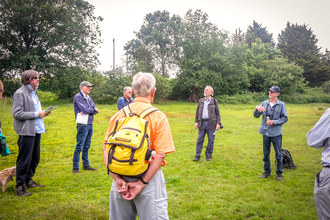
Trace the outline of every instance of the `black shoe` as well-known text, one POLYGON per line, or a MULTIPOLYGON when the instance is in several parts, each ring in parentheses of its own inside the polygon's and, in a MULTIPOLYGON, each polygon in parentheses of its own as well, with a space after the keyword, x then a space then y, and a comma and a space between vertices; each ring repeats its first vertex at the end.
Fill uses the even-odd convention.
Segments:
POLYGON ((28 196, 34 195, 26 190, 26 186, 24 185, 21 186, 16 186, 16 187, 15 191, 18 196, 23 196, 21 197, 28 196))
POLYGON ((269 174, 271 173, 265 172, 259 177, 262 178, 266 178, 271 175, 269 174))
POLYGON ((79 168, 73 168, 72 172, 75 174, 79 174, 79 168))
POLYGON ((95 171, 98 169, 93 168, 89 165, 87 166, 83 166, 83 170, 86 170, 95 171))
POLYGON ((35 182, 31 179, 27 184, 26 182, 26 186, 27 188, 42 187, 46 187, 43 185, 39 184, 35 182))
POLYGON ((283 181, 284 179, 282 175, 283 174, 277 174, 277 181, 283 181))
POLYGON ((194 158, 193 161, 199 161, 199 158, 194 158))

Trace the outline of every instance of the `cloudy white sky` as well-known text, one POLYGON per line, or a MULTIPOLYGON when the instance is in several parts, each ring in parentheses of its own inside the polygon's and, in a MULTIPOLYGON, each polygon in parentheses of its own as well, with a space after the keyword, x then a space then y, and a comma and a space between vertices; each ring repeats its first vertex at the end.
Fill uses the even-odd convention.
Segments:
POLYGON ((100 16, 104 18, 100 25, 102 32, 102 38, 104 42, 97 50, 100 54, 99 59, 101 64, 97 69, 104 71, 112 69, 113 63, 113 39, 115 39, 115 66, 123 65, 124 52, 123 47, 130 40, 135 38, 134 31, 138 31, 143 23, 144 15, 160 10, 166 10, 172 15, 178 15, 182 18, 189 9, 195 10, 200 9, 209 15, 209 21, 217 25, 219 29, 224 29, 234 34, 236 28, 240 28, 246 32, 248 25, 252 24, 254 20, 264 27, 267 27, 268 32, 273 34, 273 37, 276 41, 278 35, 286 26, 286 22, 295 23, 300 25, 305 24, 309 26, 317 37, 318 41, 318 45, 323 52, 327 47, 330 51, 330 0, 275 0, 277 1, 264 0, 163 0, 86 0, 91 4, 95 6, 95 16, 100 16))

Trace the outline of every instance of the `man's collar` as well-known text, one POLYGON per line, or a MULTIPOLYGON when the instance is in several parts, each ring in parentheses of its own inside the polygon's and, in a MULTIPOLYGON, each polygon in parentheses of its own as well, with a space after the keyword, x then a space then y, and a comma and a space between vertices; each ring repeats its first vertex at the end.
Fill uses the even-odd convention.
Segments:
POLYGON ((38 87, 39 86, 35 86, 34 90, 33 90, 31 85, 29 84, 27 84, 28 88, 35 92, 37 91, 38 87))
POLYGON ((150 104, 149 100, 147 98, 139 96, 140 97, 136 97, 133 102, 133 103, 137 102, 141 102, 145 103, 150 104))
POLYGON ((85 94, 81 91, 80 91, 84 98, 88 98, 89 96, 85 94))
POLYGON ((210 96, 208 101, 206 98, 205 96, 205 101, 209 102, 210 100, 211 102, 212 97, 210 96))

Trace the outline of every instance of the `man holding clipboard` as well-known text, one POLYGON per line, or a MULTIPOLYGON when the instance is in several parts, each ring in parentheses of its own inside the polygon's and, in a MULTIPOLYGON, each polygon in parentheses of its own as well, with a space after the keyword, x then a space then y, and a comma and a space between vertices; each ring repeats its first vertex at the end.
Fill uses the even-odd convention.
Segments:
POLYGON ((88 156, 88 152, 91 145, 91 140, 93 133, 93 125, 94 115, 100 111, 96 107, 91 97, 88 95, 94 85, 87 81, 83 81, 80 85, 81 91, 77 94, 75 96, 73 101, 75 117, 77 125, 77 138, 76 136, 77 144, 74 152, 73 159, 73 174, 79 174, 79 168, 80 152, 82 152, 83 170, 88 170, 93 171, 98 170, 91 167, 89 163, 88 156))

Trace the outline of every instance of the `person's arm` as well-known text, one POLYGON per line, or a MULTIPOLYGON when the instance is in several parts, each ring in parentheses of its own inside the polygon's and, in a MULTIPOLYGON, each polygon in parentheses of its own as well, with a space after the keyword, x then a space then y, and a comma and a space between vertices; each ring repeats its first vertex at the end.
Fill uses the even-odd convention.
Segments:
POLYGON ((214 99, 215 103, 215 111, 217 122, 216 126, 216 130, 219 130, 220 129, 221 117, 219 109, 218 103, 216 99, 214 99))
MULTIPOLYGON (((24 100, 24 94, 16 91, 13 97, 13 106, 12 113, 13 117, 17 120, 26 120, 33 119, 39 116, 39 113, 37 112, 32 111, 30 112, 25 111, 24 100)), ((32 102, 34 101, 32 100, 31 100, 32 102)))
POLYGON ((324 143, 326 140, 326 139, 330 137, 330 109, 327 109, 320 119, 315 125, 307 134, 307 142, 310 147, 316 148, 320 148, 324 147, 324 143))
POLYGON ((256 106, 253 112, 253 116, 256 118, 258 118, 262 115, 265 110, 265 107, 263 107, 263 103, 262 103, 258 106, 256 106))
POLYGON ((157 154, 153 160, 151 161, 150 166, 147 171, 145 175, 142 177, 143 183, 140 179, 134 182, 131 182, 127 183, 128 191, 129 192, 124 195, 123 194, 123 198, 127 200, 133 200, 141 191, 145 186, 145 183, 148 183, 151 179, 154 176, 161 166, 165 158, 165 153, 160 153, 162 154, 157 154))
POLYGON ((121 99, 120 97, 117 101, 117 106, 119 112, 123 107, 123 104, 121 99))
POLYGON ((88 108, 88 105, 83 97, 82 96, 78 97, 80 96, 76 97, 75 96, 74 102, 79 109, 81 113, 82 111, 84 115, 85 114, 92 114, 96 111, 95 110, 94 108, 88 108))
POLYGON ((288 121, 288 117, 286 107, 284 103, 282 105, 281 113, 282 113, 280 118, 276 120, 273 120, 273 124, 276 125, 280 125, 284 124, 288 121))
POLYGON ((198 127, 198 120, 197 122, 198 116, 199 102, 198 100, 198 103, 195 116, 195 129, 199 128, 198 127))

